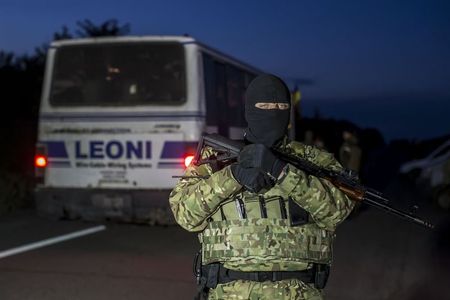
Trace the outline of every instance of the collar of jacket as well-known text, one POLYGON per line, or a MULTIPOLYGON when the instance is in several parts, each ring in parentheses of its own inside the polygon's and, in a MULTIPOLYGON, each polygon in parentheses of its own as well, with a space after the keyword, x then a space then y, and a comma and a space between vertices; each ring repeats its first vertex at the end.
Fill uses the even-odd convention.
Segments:
POLYGON ((285 151, 288 144, 291 142, 287 136, 286 135, 276 143, 273 148, 274 148, 280 151, 285 151))

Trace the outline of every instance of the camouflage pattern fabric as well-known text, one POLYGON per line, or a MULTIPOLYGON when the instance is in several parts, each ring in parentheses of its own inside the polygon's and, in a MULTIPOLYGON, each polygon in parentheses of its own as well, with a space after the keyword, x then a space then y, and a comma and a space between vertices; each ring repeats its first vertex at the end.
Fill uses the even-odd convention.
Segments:
POLYGON ((216 262, 221 262, 231 269, 238 269, 242 271, 256 271, 294 270, 305 269, 295 262, 304 263, 313 262, 327 264, 331 263, 331 243, 333 234, 325 230, 319 228, 313 223, 302 226, 294 227, 289 226, 289 220, 261 218, 257 219, 212 221, 199 237, 203 245, 202 260, 204 264, 216 262), (257 263, 271 261, 270 265, 257 263), (284 261, 289 263, 279 266, 284 261))
MULTIPOLYGON (((235 193, 243 188, 233 177, 229 166, 213 174, 211 166, 206 164, 197 167, 192 164, 185 171, 185 176, 211 176, 206 179, 197 178, 181 179, 180 180, 169 196, 169 202, 175 218, 179 225, 189 231, 196 232, 203 230, 207 225, 207 218, 213 214, 224 200, 228 199, 235 193)), ((202 158, 210 157, 215 152, 210 148, 206 148, 202 153, 202 158)))
MULTIPOLYGON (((334 231, 338 225, 347 217, 354 207, 354 202, 350 199, 330 182, 304 173, 304 172, 288 164, 288 170, 287 175, 279 185, 279 190, 272 188, 269 192, 270 196, 271 191, 278 192, 283 191, 287 193, 303 208, 309 212, 318 226, 330 231, 334 231)), ((342 167, 337 161, 332 154, 319 150, 311 146, 307 146, 297 142, 292 142, 280 148, 283 151, 304 158, 317 165, 328 169, 337 171, 342 170, 342 167)))
POLYGON ((207 298, 211 300, 236 299, 265 300, 323 300, 322 293, 311 285, 306 284, 298 280, 293 279, 291 280, 285 280, 274 282, 267 281, 263 282, 242 281, 240 280, 224 284, 219 284, 215 289, 210 291, 207 298))
MULTIPOLYGON (((287 164, 275 185, 268 190, 263 190, 255 194, 244 189, 233 177, 229 166, 214 173, 209 163, 198 166, 191 165, 186 169, 185 176, 210 176, 206 178, 193 178, 181 179, 171 193, 169 199, 176 221, 187 230, 199 233, 199 239, 202 244, 202 255, 203 263, 220 262, 227 268, 240 271, 275 271, 304 270, 311 267, 314 262, 331 264, 332 252, 332 243, 336 226, 344 220, 352 210, 354 203, 328 181, 311 176, 291 165, 287 164), (290 226, 289 217, 283 214, 283 209, 288 212, 289 198, 308 212, 312 219, 311 223, 296 227, 290 226), (246 218, 242 219, 236 204, 236 198, 241 198, 245 208, 246 218), (267 211, 267 217, 261 216, 261 199, 267 211)), ((209 294, 217 299, 322 299, 315 289, 310 292, 311 287, 302 282, 289 281, 262 283, 237 281, 219 286, 209 294)), ((286 138, 278 150, 306 159, 320 166, 338 171, 342 168, 332 155, 313 147, 296 142, 288 142, 286 138)), ((202 153, 202 158, 208 158, 215 154, 212 148, 205 148, 202 153)))

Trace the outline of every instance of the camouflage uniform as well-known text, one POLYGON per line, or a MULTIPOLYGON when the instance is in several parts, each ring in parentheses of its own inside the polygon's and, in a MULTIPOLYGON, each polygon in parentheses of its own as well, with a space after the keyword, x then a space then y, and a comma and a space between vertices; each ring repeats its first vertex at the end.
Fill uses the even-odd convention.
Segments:
MULTIPOLYGON (((353 208, 353 202, 329 182, 306 174, 292 165, 287 164, 275 185, 268 190, 263 190, 256 194, 247 191, 234 179, 229 166, 214 173, 209 163, 198 166, 190 165, 184 174, 188 176, 203 175, 211 176, 206 179, 197 178, 181 179, 171 194, 169 201, 176 220, 186 230, 199 233, 199 239, 202 244, 202 264, 219 262, 229 269, 240 271, 297 271, 309 269, 313 263, 331 264, 332 254, 332 243, 336 226, 346 218, 353 208), (313 221, 301 226, 290 226, 289 216, 281 210, 288 205, 288 197, 308 212, 313 221), (240 218, 235 201, 237 196, 245 203, 246 219, 240 218), (267 210, 267 217, 261 216, 261 199, 267 210)), ((322 299, 321 292, 310 285, 295 279, 290 280, 257 282, 240 280, 220 285, 209 292, 209 299, 322 299)), ((285 139, 278 149, 284 152, 296 155, 326 168, 337 170, 342 168, 331 154, 321 151, 316 148, 296 142, 289 142, 285 139)), ((202 158, 208 157, 214 154, 212 148, 204 148, 202 158)))

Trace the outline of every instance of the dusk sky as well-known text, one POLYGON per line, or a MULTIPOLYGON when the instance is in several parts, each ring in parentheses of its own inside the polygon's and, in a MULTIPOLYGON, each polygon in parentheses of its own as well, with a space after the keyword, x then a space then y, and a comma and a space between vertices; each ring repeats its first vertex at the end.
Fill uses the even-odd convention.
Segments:
POLYGON ((314 80, 312 85, 302 87, 304 111, 310 116, 317 107, 323 116, 350 120, 362 127, 377 127, 388 138, 430 138, 450 133, 450 0, 436 1, 331 1, 249 1, 181 1, 135 1, 64 1, 0 0, 0 49, 20 53, 31 53, 34 47, 50 41, 53 33, 65 25, 73 31, 76 21, 86 19, 99 23, 111 18, 131 24, 131 35, 149 35, 158 34, 181 35, 186 33, 201 41, 266 71, 279 75, 292 85, 292 78, 308 78, 314 80))

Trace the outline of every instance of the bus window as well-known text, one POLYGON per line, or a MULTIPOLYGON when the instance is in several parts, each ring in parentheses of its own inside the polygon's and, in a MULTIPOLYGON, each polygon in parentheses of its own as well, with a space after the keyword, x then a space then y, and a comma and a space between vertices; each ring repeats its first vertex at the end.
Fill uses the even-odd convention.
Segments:
POLYGON ((227 118, 228 112, 226 101, 227 97, 225 65, 224 64, 214 60, 211 56, 205 54, 203 55, 204 75, 206 106, 207 111, 206 116, 206 120, 207 126, 217 126, 217 132, 222 135, 228 136, 228 132, 229 122, 227 118))
POLYGON ((182 45, 177 43, 149 43, 127 44, 116 43, 89 45, 69 45, 57 48, 50 95, 50 103, 54 106, 90 106, 94 105, 111 106, 142 105, 158 105, 181 104, 186 101, 186 88, 184 50, 182 45))
POLYGON ((229 119, 228 121, 229 112, 227 108, 226 99, 227 99, 225 64, 216 61, 214 64, 215 74, 215 104, 219 113, 218 114, 218 134, 228 137, 229 119))
POLYGON ((245 75, 245 89, 247 88, 251 81, 255 78, 256 78, 256 75, 255 74, 246 72, 245 75))
POLYGON ((242 128, 246 126, 244 114, 244 109, 245 91, 248 85, 255 75, 244 71, 230 64, 221 63, 213 57, 207 54, 203 54, 204 81, 207 113, 206 116, 206 125, 217 127, 217 132, 222 135, 226 136, 230 136, 229 127, 242 128))
POLYGON ((227 65, 226 71, 227 85, 227 99, 229 120, 230 126, 237 127, 245 127, 244 114, 244 98, 246 86, 245 85, 245 79, 243 71, 242 71, 231 65, 227 65))
POLYGON ((203 54, 203 64, 204 72, 203 70, 204 78, 205 94, 207 111, 206 118, 206 126, 218 126, 218 107, 215 100, 216 96, 215 95, 216 91, 215 90, 215 72, 214 63, 213 59, 209 55, 203 54))

